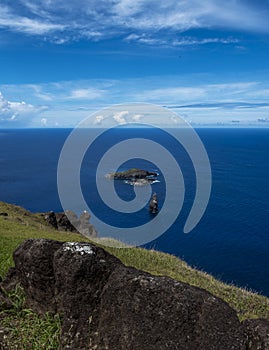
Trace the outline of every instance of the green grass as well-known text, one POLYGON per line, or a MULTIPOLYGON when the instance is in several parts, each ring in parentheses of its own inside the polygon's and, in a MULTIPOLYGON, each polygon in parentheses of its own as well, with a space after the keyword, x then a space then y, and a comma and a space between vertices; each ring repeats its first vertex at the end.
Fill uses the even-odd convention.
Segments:
MULTIPOLYGON (((269 319, 269 299, 265 297, 235 286, 224 284, 208 274, 197 270, 191 267, 183 261, 174 256, 152 250, 147 250, 139 248, 126 248, 122 249, 113 247, 103 247, 108 251, 116 256, 125 264, 151 273, 155 275, 169 276, 177 280, 181 281, 206 289, 214 295, 221 298, 230 304, 236 311, 241 321, 247 318, 264 318, 269 319)), ((12 253, 20 243, 29 238, 47 238, 62 241, 87 241, 87 239, 79 234, 55 231, 48 226, 40 214, 32 214, 19 207, 0 202, 0 212, 7 212, 9 215, 5 217, 0 216, 0 274, 2 278, 13 264, 12 257, 12 253)), ((1 323, 5 322, 5 327, 14 329, 9 333, 10 341, 14 344, 18 343, 14 349, 57 349, 56 344, 58 340, 60 329, 60 320, 49 315, 40 316, 35 314, 30 310, 24 309, 22 305, 19 308, 14 306, 13 313, 4 315, 5 317, 0 318, 1 323), (41 330, 46 328, 45 335, 41 330), (30 346, 30 342, 37 345, 30 346), (54 342, 53 348, 50 342, 54 342)))
POLYGON ((1 312, 0 315, 1 326, 4 327, 8 335, 4 340, 5 347, 9 349, 36 350, 44 349, 49 350, 55 350, 59 349, 61 328, 60 316, 56 315, 52 315, 46 312, 44 315, 38 315, 31 310, 24 307, 24 295, 21 287, 17 286, 15 292, 9 293, 9 297, 12 302, 13 306, 12 308, 1 312))
POLYGON ((8 213, 8 217, 0 216, 0 276, 4 276, 10 267, 13 266, 12 253, 24 240, 31 238, 47 238, 62 241, 87 241, 86 238, 76 233, 60 232, 53 229, 48 225, 46 223, 43 217, 39 214, 33 214, 20 207, 0 202, 0 213, 4 212, 8 213))

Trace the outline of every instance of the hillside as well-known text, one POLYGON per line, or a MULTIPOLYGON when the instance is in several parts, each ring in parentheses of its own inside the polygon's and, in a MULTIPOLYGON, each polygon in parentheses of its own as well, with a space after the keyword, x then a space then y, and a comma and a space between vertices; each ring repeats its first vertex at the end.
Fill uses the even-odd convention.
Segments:
MULTIPOLYGON (((225 284, 217 280, 210 275, 192 268, 183 261, 173 256, 159 252, 137 248, 126 248, 124 249, 103 247, 104 249, 116 256, 126 265, 135 267, 155 275, 165 276, 169 276, 177 280, 191 284, 205 289, 214 295, 226 301, 229 305, 235 309, 240 319, 243 320, 249 318, 264 318, 269 319, 269 299, 265 297, 237 287, 225 284)), ((0 274, 3 278, 10 267, 13 265, 12 256, 13 251, 27 238, 44 238, 55 239, 59 241, 88 241, 85 237, 75 233, 60 232, 53 229, 48 226, 40 214, 33 214, 20 207, 0 202, 0 274)), ((60 318, 48 316, 44 317, 36 315, 30 310, 24 309, 23 301, 24 299, 22 291, 18 288, 12 295, 13 305, 8 311, 5 310, 1 312, 0 323, 7 329, 12 329, 6 336, 10 345, 20 342, 19 349, 29 349, 26 344, 35 344, 30 349, 56 349, 58 338, 60 331, 60 318)))

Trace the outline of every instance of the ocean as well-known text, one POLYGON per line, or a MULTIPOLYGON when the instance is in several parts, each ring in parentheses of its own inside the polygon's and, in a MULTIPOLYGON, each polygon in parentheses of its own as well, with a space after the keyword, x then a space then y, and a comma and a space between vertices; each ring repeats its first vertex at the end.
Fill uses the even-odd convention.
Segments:
MULTIPOLYGON (((80 181, 84 198, 91 211, 98 217, 111 225, 129 228, 144 224, 152 219, 147 207, 143 208, 136 213, 119 213, 103 203, 96 188, 96 168, 105 151, 121 140, 137 137, 149 138, 162 145, 171 153, 180 164, 185 183, 185 191, 183 207, 175 222, 159 237, 143 245, 149 249, 155 249, 176 255, 191 265, 205 271, 226 282, 251 289, 269 296, 269 160, 269 129, 235 128, 201 128, 196 130, 208 154, 212 173, 212 186, 210 198, 205 213, 195 228, 190 233, 184 233, 183 228, 195 197, 196 181, 191 159, 181 147, 163 132, 149 129, 132 129, 122 128, 104 134, 100 143, 93 145, 92 150, 85 153, 80 171, 80 181)), ((60 153, 64 143, 71 131, 70 129, 1 129, 0 134, 0 200, 19 205, 33 212, 62 211, 62 207, 57 190, 57 167, 60 153)), ((151 185, 153 191, 158 194, 160 211, 165 198, 167 185, 173 186, 175 174, 171 173, 171 178, 167 180, 158 166, 152 162, 138 158, 125 162, 119 170, 124 170, 134 167, 159 172, 158 181, 151 185)), ((128 201, 134 199, 134 187, 117 180, 116 190, 120 198, 128 201)), ((74 159, 71 154, 68 166, 72 169, 74 159)), ((113 170, 109 163, 106 172, 113 170)), ((104 172, 102 181, 108 181, 104 172)), ((177 202, 171 204, 176 210, 177 202)))

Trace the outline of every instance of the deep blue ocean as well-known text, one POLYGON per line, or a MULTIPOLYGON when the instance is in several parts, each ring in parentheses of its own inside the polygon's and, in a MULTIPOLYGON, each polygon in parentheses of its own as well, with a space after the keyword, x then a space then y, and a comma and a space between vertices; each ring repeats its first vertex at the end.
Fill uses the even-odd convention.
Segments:
MULTIPOLYGON (((190 159, 179 146, 164 133, 150 130, 121 129, 105 135, 99 144, 95 145, 91 151, 86 152, 81 169, 81 184, 86 201, 95 214, 110 223, 130 227, 146 222, 151 219, 147 208, 142 209, 137 215, 116 213, 103 204, 94 185, 96 168, 103 153, 116 142, 126 138, 139 136, 150 137, 163 145, 172 153, 181 165, 184 177, 186 191, 183 208, 174 224, 158 239, 147 244, 145 248, 151 248, 174 254, 193 266, 212 274, 221 280, 254 290, 269 296, 269 140, 269 129, 249 129, 202 128, 196 130, 204 144, 208 154, 212 171, 212 188, 210 200, 205 213, 198 225, 188 234, 183 233, 183 228, 194 198, 195 190, 195 176, 190 159)), ((33 212, 62 211, 57 189, 57 164, 62 147, 71 130, 65 129, 14 129, 0 131, 0 200, 20 205, 33 212)), ((123 165, 122 169, 133 167, 155 170, 160 173, 158 182, 152 185, 153 191, 158 193, 160 208, 165 195, 165 182, 160 171, 155 165, 141 159, 137 159, 123 165)), ((128 200, 133 198, 133 187, 121 182, 116 185, 119 196, 128 200)), ((70 167, 72 167, 72 159, 70 155, 70 167)))

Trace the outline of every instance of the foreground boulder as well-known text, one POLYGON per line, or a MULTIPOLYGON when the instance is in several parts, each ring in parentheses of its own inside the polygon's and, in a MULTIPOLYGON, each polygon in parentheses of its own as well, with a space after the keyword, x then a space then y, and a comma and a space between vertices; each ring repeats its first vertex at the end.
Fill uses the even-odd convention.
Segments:
POLYGON ((61 349, 136 350, 160 350, 164 349, 201 350, 248 350, 268 349, 264 334, 269 334, 269 327, 267 323, 259 323, 259 327, 250 322, 242 325, 239 321, 234 310, 223 301, 204 290, 166 277, 158 277, 123 265, 119 260, 102 249, 88 243, 65 243, 43 239, 25 241, 14 253, 15 268, 2 283, 3 288, 8 289, 14 285, 14 280, 23 286, 26 296, 26 304, 36 311, 42 313, 48 311, 61 314, 63 322, 61 341, 61 349), (253 347, 254 339, 256 343, 258 347, 253 347))

